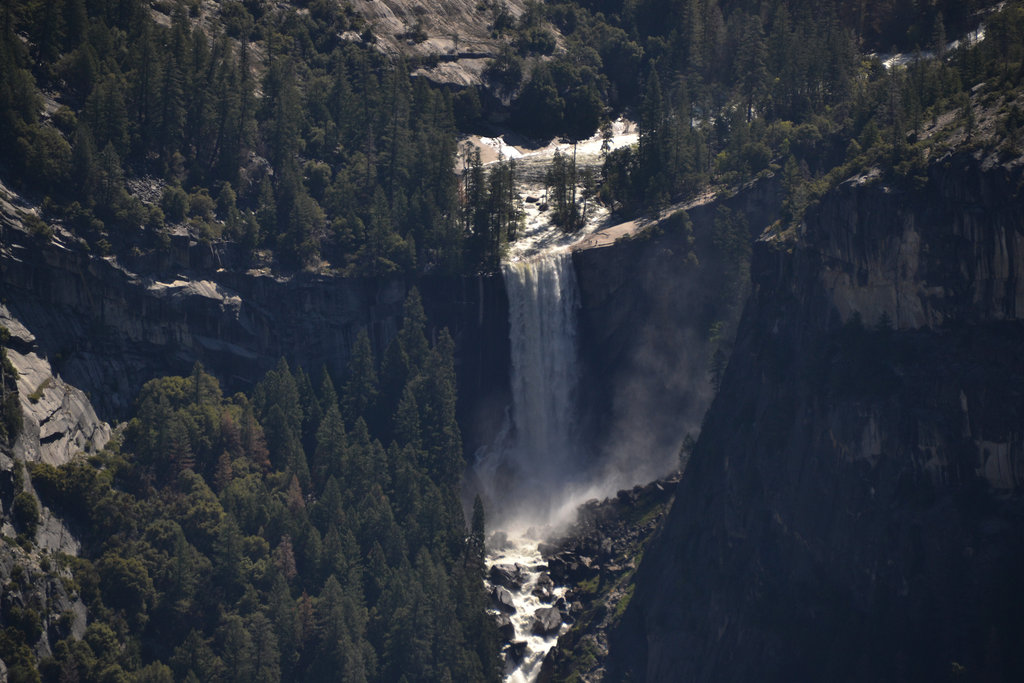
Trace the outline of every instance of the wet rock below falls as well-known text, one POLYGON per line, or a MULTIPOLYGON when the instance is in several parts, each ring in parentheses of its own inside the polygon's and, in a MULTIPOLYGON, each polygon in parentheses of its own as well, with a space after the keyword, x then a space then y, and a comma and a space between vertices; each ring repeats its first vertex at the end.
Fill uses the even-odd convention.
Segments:
POLYGON ((488 572, 488 580, 492 585, 505 587, 510 590, 517 591, 521 588, 526 578, 524 568, 517 564, 512 565, 506 564, 493 565, 488 572))
POLYGON ((501 586, 497 586, 492 589, 491 594, 492 606, 502 612, 513 614, 517 611, 514 602, 513 596, 509 590, 501 586))
POLYGON ((562 614, 556 607, 545 607, 536 611, 531 629, 532 633, 544 636, 557 633, 561 626, 562 622, 562 614))
POLYGON ((502 642, 511 642, 515 637, 515 629, 509 617, 505 614, 501 614, 496 617, 496 621, 498 628, 498 632, 502 642))

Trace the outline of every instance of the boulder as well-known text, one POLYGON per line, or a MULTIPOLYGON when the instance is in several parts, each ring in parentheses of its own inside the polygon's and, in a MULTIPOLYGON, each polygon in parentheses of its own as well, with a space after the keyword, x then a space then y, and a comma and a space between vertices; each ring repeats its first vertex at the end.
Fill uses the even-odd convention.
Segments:
POLYGON ((557 633, 561 626, 562 622, 562 615, 558 608, 554 607, 545 607, 537 610, 534 614, 534 620, 531 629, 533 634, 545 636, 557 633))
POLYGON ((510 643, 507 652, 507 661, 518 663, 524 659, 528 649, 528 643, 525 641, 517 641, 510 643))
POLYGON ((505 658, 503 670, 504 676, 510 676, 522 663, 528 652, 528 643, 525 641, 516 641, 509 644, 505 651, 505 658))
POLYGON ((511 642, 515 635, 515 629, 509 617, 504 614, 499 614, 496 619, 496 623, 498 628, 498 632, 503 642, 511 642))
POLYGON ((503 612, 515 614, 516 610, 511 592, 502 586, 495 586, 491 592, 492 605, 497 609, 503 612))
POLYGON ((561 548, 558 544, 547 542, 540 542, 538 545, 538 552, 544 557, 549 557, 558 553, 561 548))
POLYGON ((566 583, 570 572, 569 563, 563 555, 561 555, 550 558, 548 564, 550 575, 556 581, 561 584, 566 583))
POLYGON ((538 586, 531 591, 531 594, 543 603, 551 603, 554 598, 554 596, 550 588, 538 586))
POLYGON ((531 594, 538 598, 541 602, 548 603, 552 602, 554 598, 553 590, 555 585, 550 575, 546 572, 540 574, 537 579, 531 594))
POLYGON ((548 563, 551 577, 558 583, 563 585, 579 583, 596 575, 601 568, 589 557, 575 554, 570 552, 566 552, 550 559, 548 563))
POLYGON ((508 564, 496 564, 491 567, 488 573, 488 579, 492 585, 505 587, 510 590, 517 591, 521 589, 524 577, 522 568, 518 564, 514 565, 508 564))

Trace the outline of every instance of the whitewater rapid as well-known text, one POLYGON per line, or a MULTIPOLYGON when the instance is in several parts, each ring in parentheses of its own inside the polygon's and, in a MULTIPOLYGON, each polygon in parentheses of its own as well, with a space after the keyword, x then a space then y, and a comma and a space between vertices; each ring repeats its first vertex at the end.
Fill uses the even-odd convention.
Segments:
MULTIPOLYGON (((545 177, 556 152, 567 159, 574 158, 579 176, 588 171, 595 178, 599 178, 606 154, 622 147, 637 144, 638 137, 634 123, 620 119, 612 123, 612 136, 607 139, 598 134, 577 143, 554 141, 538 149, 526 149, 507 144, 503 138, 475 138, 476 145, 491 150, 490 155, 502 160, 514 160, 516 167, 517 191, 524 213, 524 223, 514 243, 508 245, 505 262, 513 262, 523 260, 546 252, 568 250, 598 230, 612 224, 610 213, 607 208, 592 199, 587 202, 587 217, 585 225, 575 232, 567 233, 551 222, 551 211, 544 208, 546 196, 545 177)), ((577 189, 582 196, 582 179, 577 189)))
POLYGON ((546 564, 537 549, 537 539, 525 536, 502 539, 500 547, 492 549, 489 554, 488 566, 510 566, 520 568, 525 579, 520 589, 511 591, 516 611, 507 615, 515 632, 511 645, 506 647, 506 659, 503 671, 504 680, 508 683, 531 683, 536 680, 545 656, 557 642, 557 638, 569 628, 564 621, 553 633, 543 634, 533 632, 536 611, 564 602, 566 587, 555 586, 549 590, 538 590, 544 583, 546 564), (519 643, 519 652, 515 651, 515 643, 519 643))

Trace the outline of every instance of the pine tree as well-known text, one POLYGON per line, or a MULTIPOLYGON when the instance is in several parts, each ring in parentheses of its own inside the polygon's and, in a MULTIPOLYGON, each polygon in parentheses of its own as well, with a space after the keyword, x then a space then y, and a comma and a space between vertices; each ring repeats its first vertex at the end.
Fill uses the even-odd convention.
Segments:
POLYGON ((395 336, 387 346, 381 363, 380 378, 380 400, 381 410, 390 415, 394 413, 410 375, 409 359, 403 347, 400 336, 395 336))
POLYGON ((298 437, 302 434, 303 418, 302 405, 295 379, 286 360, 282 356, 273 371, 268 372, 258 388, 255 402, 264 418, 268 417, 272 408, 276 406, 280 409, 287 426, 291 433, 298 437))
POLYGON ((418 449, 422 446, 421 438, 419 413, 414 392, 412 386, 407 385, 397 406, 392 421, 392 436, 401 445, 409 444, 418 449))
POLYGON ((108 142, 97 158, 95 167, 96 177, 96 193, 95 198, 98 205, 106 212, 112 211, 115 203, 124 192, 124 174, 122 169, 120 157, 112 142, 108 142))
POLYGON ((124 154, 128 148, 128 113, 124 97, 124 80, 113 74, 109 74, 98 83, 86 102, 85 109, 85 117, 89 124, 97 145, 101 147, 111 144, 119 154, 124 154))
POLYGON ((483 574, 485 555, 485 513, 483 503, 478 493, 474 498, 470 534, 467 546, 467 562, 473 573, 483 574))
POLYGON ((130 114, 133 122, 132 148, 135 154, 140 157, 154 147, 154 135, 160 129, 159 86, 162 79, 160 54, 153 36, 153 29, 150 22, 142 20, 133 29, 130 60, 131 70, 128 77, 129 87, 130 114))
POLYGON ((312 474, 315 488, 319 490, 329 478, 339 475, 341 470, 341 464, 347 457, 347 441, 344 423, 337 403, 332 403, 327 407, 316 435, 316 446, 313 459, 312 474))
POLYGON ((366 328, 361 327, 351 351, 348 368, 348 377, 342 389, 341 400, 342 410, 348 424, 353 424, 360 419, 369 419, 377 417, 374 411, 377 404, 379 387, 373 354, 366 328))
POLYGON ((403 322, 398 337, 409 360, 409 375, 414 375, 422 370, 429 354, 429 346, 426 336, 426 326, 427 320, 420 294, 416 287, 411 287, 407 295, 403 308, 403 322))

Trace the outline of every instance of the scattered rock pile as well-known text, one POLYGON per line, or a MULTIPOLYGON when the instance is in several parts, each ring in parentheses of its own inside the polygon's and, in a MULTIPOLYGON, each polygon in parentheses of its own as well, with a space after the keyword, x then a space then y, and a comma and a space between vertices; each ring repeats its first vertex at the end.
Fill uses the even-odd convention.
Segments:
POLYGON ((679 474, 619 493, 613 498, 589 501, 579 508, 577 521, 562 538, 540 547, 547 564, 549 576, 555 585, 568 587, 561 601, 567 604, 567 612, 573 615, 572 628, 560 636, 556 647, 549 651, 541 667, 537 680, 541 682, 564 678, 575 673, 580 681, 600 681, 604 679, 604 659, 607 654, 607 631, 620 617, 633 592, 633 574, 644 545, 658 529, 672 501, 679 474))
POLYGON ((603 660, 607 652, 606 630, 615 622, 632 593, 632 576, 641 548, 657 529, 672 500, 678 476, 673 477, 623 491, 605 501, 590 500, 579 508, 577 521, 563 537, 519 548, 501 531, 491 535, 488 545, 498 558, 488 569, 487 580, 493 613, 502 639, 506 676, 517 670, 542 682, 577 672, 585 682, 603 680, 603 660), (557 636, 557 646, 547 650, 557 636))

